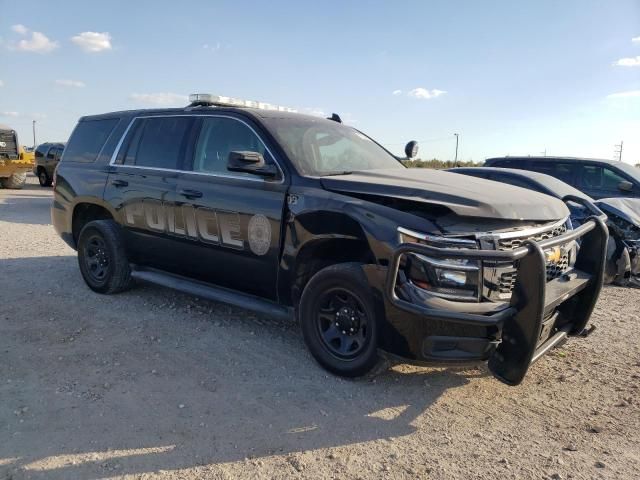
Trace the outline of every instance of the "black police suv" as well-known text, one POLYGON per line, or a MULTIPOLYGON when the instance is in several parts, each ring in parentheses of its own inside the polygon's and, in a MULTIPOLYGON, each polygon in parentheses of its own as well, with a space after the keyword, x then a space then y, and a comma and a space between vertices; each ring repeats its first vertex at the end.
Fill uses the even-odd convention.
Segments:
POLYGON ((529 170, 553 176, 596 199, 618 197, 625 197, 640 198, 640 169, 622 162, 597 159, 566 157, 540 156, 542 157, 499 157, 487 159, 483 166, 529 170))
MULTIPOLYGON (((323 367, 342 376, 359 376, 372 369, 381 351, 414 362, 487 362, 494 375, 510 386, 520 383, 532 362, 571 335, 584 334, 602 285, 607 229, 600 218, 591 218, 575 230, 570 227, 568 207, 560 200, 532 191, 447 172, 405 168, 402 162, 360 131, 342 124, 338 115, 326 119, 294 113, 282 107, 199 94, 187 108, 117 112, 80 118, 57 168, 52 209, 53 225, 64 240, 78 251, 79 268, 89 288, 100 293, 116 293, 129 287, 136 278, 269 314, 298 318, 308 350, 323 367)), ((415 143, 409 142, 406 155, 415 153, 415 143)))

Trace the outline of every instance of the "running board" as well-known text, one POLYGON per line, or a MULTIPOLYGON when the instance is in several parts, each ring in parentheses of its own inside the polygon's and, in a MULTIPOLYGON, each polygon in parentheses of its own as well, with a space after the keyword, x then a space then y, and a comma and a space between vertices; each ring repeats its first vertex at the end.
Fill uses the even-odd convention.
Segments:
POLYGON ((272 317, 289 320, 293 319, 293 308, 285 307, 271 301, 262 299, 255 296, 193 280, 184 277, 154 269, 132 265, 131 276, 135 279, 166 287, 207 299, 232 305, 264 314, 272 317))

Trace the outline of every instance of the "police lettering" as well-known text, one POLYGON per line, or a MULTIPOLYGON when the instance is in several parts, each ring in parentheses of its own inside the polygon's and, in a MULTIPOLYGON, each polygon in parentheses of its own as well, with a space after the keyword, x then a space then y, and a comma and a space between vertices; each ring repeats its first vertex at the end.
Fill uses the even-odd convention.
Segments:
POLYGON ((241 236, 240 216, 238 212, 211 209, 204 207, 195 207, 187 204, 179 205, 169 202, 164 202, 153 199, 143 199, 142 201, 127 203, 124 207, 124 215, 125 223, 133 227, 189 238, 211 244, 238 249, 244 249, 244 241, 241 236))

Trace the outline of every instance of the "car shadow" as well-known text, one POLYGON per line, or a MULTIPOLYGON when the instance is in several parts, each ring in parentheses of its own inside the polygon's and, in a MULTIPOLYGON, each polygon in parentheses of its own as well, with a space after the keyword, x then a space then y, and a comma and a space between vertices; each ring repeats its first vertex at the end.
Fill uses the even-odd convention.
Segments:
POLYGON ((146 285, 116 296, 100 296, 88 290, 81 279, 73 256, 8 259, 0 263, 0 278, 34 278, 28 288, 12 290, 15 307, 9 307, 0 318, 0 379, 0 397, 12 400, 0 403, 0 428, 5 434, 0 446, 0 478, 79 478, 132 475, 227 463, 403 437, 416 432, 415 420, 420 419, 421 429, 429 429, 428 409, 446 390, 467 385, 471 376, 487 374, 483 369, 462 373, 448 370, 393 366, 359 380, 345 380, 326 373, 307 354, 295 324, 265 318, 243 310, 146 285), (42 291, 42 301, 33 300, 42 291), (156 334, 165 342, 154 340, 156 334))

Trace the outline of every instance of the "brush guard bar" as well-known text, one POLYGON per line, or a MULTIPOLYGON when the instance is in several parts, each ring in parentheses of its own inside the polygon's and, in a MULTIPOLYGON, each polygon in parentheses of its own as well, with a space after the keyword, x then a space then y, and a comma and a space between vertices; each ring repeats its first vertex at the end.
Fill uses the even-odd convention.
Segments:
POLYGON ((445 321, 472 326, 497 327, 502 329, 502 340, 489 359, 489 368, 498 379, 510 385, 517 385, 522 381, 531 363, 561 340, 558 336, 578 335, 585 329, 602 287, 608 236, 608 230, 604 222, 605 216, 598 209, 594 210, 578 197, 570 199, 584 204, 593 214, 579 227, 556 237, 536 242, 529 239, 522 246, 510 251, 440 248, 421 244, 407 243, 400 244, 393 252, 389 265, 384 293, 388 302, 400 309, 424 317, 425 321, 445 321), (399 297, 396 292, 396 284, 402 255, 410 253, 420 254, 439 259, 462 259, 498 262, 518 262, 516 283, 508 306, 498 312, 487 314, 464 313, 433 308, 410 302, 399 297), (580 239, 580 246, 574 268, 558 279, 546 282, 546 262, 544 250, 565 244, 580 239), (544 319, 554 312, 558 310, 562 327, 541 345, 538 344, 544 319))

